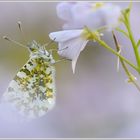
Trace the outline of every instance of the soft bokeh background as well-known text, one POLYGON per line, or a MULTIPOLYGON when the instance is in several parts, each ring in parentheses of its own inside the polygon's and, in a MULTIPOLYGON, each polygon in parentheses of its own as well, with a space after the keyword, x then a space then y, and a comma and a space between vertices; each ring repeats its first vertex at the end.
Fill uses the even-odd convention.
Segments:
MULTIPOLYGON (((43 117, 34 120, 29 122, 23 122, 18 120, 13 112, 10 112, 10 107, 0 106, 0 137, 20 137, 25 138, 29 137, 38 138, 38 137, 45 138, 61 138, 86 137, 90 138, 97 137, 122 137, 126 138, 131 137, 140 137, 140 94, 134 86, 125 82, 127 78, 125 75, 123 70, 121 68, 119 73, 116 72, 116 68, 117 58, 96 43, 93 44, 89 43, 86 48, 81 54, 77 64, 76 73, 73 75, 70 62, 66 61, 56 64, 56 75, 57 97, 56 106, 43 117)), ((6 41, 2 39, 2 35, 6 35, 25 44, 33 40, 33 39, 43 44, 49 41, 48 34, 53 31, 61 30, 62 22, 57 17, 55 9, 57 2, 46 2, 42 3, 36 2, 23 2, 19 3, 15 2, 10 2, 4 3, 0 2, 0 95, 1 97, 9 83, 17 72, 24 64, 28 60, 29 56, 28 50, 6 41), (17 27, 17 21, 22 21, 24 34, 21 34, 17 27)), ((133 3, 133 7, 131 17, 133 31, 135 34, 136 39, 140 38, 140 3, 133 3)), ((118 35, 120 41, 123 46, 123 54, 132 61, 135 62, 130 42, 121 35, 118 35)), ((105 33, 104 40, 114 48, 111 33, 105 33)), ((125 8, 128 4, 127 2, 123 3, 115 3, 125 8)))

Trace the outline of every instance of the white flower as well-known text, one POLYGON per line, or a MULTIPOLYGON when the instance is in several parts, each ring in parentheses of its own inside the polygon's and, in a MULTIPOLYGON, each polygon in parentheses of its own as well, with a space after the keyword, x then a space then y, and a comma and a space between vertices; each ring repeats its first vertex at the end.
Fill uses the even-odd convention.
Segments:
POLYGON ((89 40, 94 40, 96 38, 101 38, 99 37, 103 35, 101 34, 100 33, 95 31, 91 33, 87 28, 83 28, 85 29, 77 30, 67 30, 55 32, 50 33, 49 36, 51 39, 56 41, 57 43, 58 41, 58 54, 61 56, 69 59, 72 60, 72 68, 74 74, 75 71, 76 63, 81 51, 85 48, 86 45, 89 40))
POLYGON ((101 27, 105 26, 109 30, 113 30, 111 29, 119 25, 119 19, 121 15, 121 8, 118 6, 113 4, 107 3, 101 3, 83 2, 61 2, 61 3, 57 5, 57 13, 58 17, 65 21, 65 23, 63 27, 63 29, 80 29, 86 26, 91 29, 94 30, 101 27))
POLYGON ((75 73, 75 69, 76 63, 81 51, 84 49, 87 43, 90 39, 94 40, 93 34, 96 37, 100 37, 101 34, 94 32, 99 28, 105 27, 108 31, 112 30, 114 27, 118 26, 120 15, 121 17, 121 11, 120 7, 112 4, 106 3, 102 3, 82 2, 62 2, 57 5, 57 14, 60 19, 64 20, 64 24, 63 29, 67 29, 67 30, 56 32, 50 33, 49 37, 57 42, 58 42, 58 47, 59 49, 58 54, 63 57, 65 57, 72 60, 72 68, 75 73), (90 33, 86 31, 84 27, 88 27, 92 33, 92 34, 92 38, 90 33))
POLYGON ((59 49, 58 54, 63 57, 65 57, 72 60, 72 69, 74 74, 75 70, 76 63, 81 51, 84 49, 88 41, 88 39, 84 34, 83 30, 64 30, 66 31, 61 31, 50 33, 49 36, 51 39, 56 41, 57 43, 58 41, 58 47, 59 49))

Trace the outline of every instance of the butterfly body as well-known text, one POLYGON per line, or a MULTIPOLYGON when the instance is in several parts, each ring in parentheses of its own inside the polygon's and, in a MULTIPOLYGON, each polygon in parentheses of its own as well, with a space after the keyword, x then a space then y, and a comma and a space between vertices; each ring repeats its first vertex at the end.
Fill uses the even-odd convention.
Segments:
POLYGON ((29 48, 30 54, 30 58, 27 63, 23 66, 10 83, 8 88, 4 95, 4 100, 9 102, 13 104, 19 111, 22 115, 32 118, 44 115, 47 111, 53 107, 55 103, 55 92, 56 94, 55 87, 55 69, 53 65, 51 64, 55 63, 55 62, 51 54, 47 51, 40 45, 34 41, 28 46, 29 48))

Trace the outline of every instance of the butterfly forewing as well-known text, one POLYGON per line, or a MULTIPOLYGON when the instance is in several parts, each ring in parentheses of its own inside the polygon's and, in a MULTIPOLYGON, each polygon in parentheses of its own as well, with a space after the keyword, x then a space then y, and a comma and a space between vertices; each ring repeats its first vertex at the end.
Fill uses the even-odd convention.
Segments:
POLYGON ((54 67, 49 63, 51 62, 44 61, 44 59, 42 57, 34 58, 31 57, 25 65, 21 69, 10 83, 8 88, 5 94, 4 95, 4 99, 13 104, 19 111, 22 115, 32 118, 44 115, 48 110, 52 108, 55 102, 55 71, 54 67))

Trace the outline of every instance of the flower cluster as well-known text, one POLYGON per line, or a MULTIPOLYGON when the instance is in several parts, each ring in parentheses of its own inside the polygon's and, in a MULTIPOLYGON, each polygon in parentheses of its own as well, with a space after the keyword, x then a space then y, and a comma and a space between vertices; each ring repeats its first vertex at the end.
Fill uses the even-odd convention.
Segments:
POLYGON ((108 31, 112 31, 111 30, 119 25, 119 20, 121 16, 121 11, 120 7, 109 3, 102 3, 82 2, 62 2, 57 5, 57 14, 60 19, 64 21, 63 29, 62 31, 54 32, 50 33, 49 37, 57 42, 58 42, 58 47, 59 49, 58 54, 63 57, 65 57, 72 60, 72 68, 75 73, 75 69, 76 63, 81 51, 85 48, 86 45, 89 40, 94 40, 94 37, 99 37, 99 39, 102 34, 96 31, 98 31, 98 29, 104 29, 108 31), (94 35, 92 34, 94 31, 94 35), (63 49, 66 48, 68 49, 63 49))
POLYGON ((80 29, 86 26, 91 29, 94 30, 95 30, 98 28, 105 26, 109 29, 113 29, 112 28, 117 26, 119 22, 118 22, 121 12, 121 10, 119 6, 114 5, 110 3, 101 3, 81 2, 72 2, 74 3, 68 2, 63 2, 57 5, 57 14, 59 18, 65 21, 65 23, 63 27, 63 29, 80 29))

